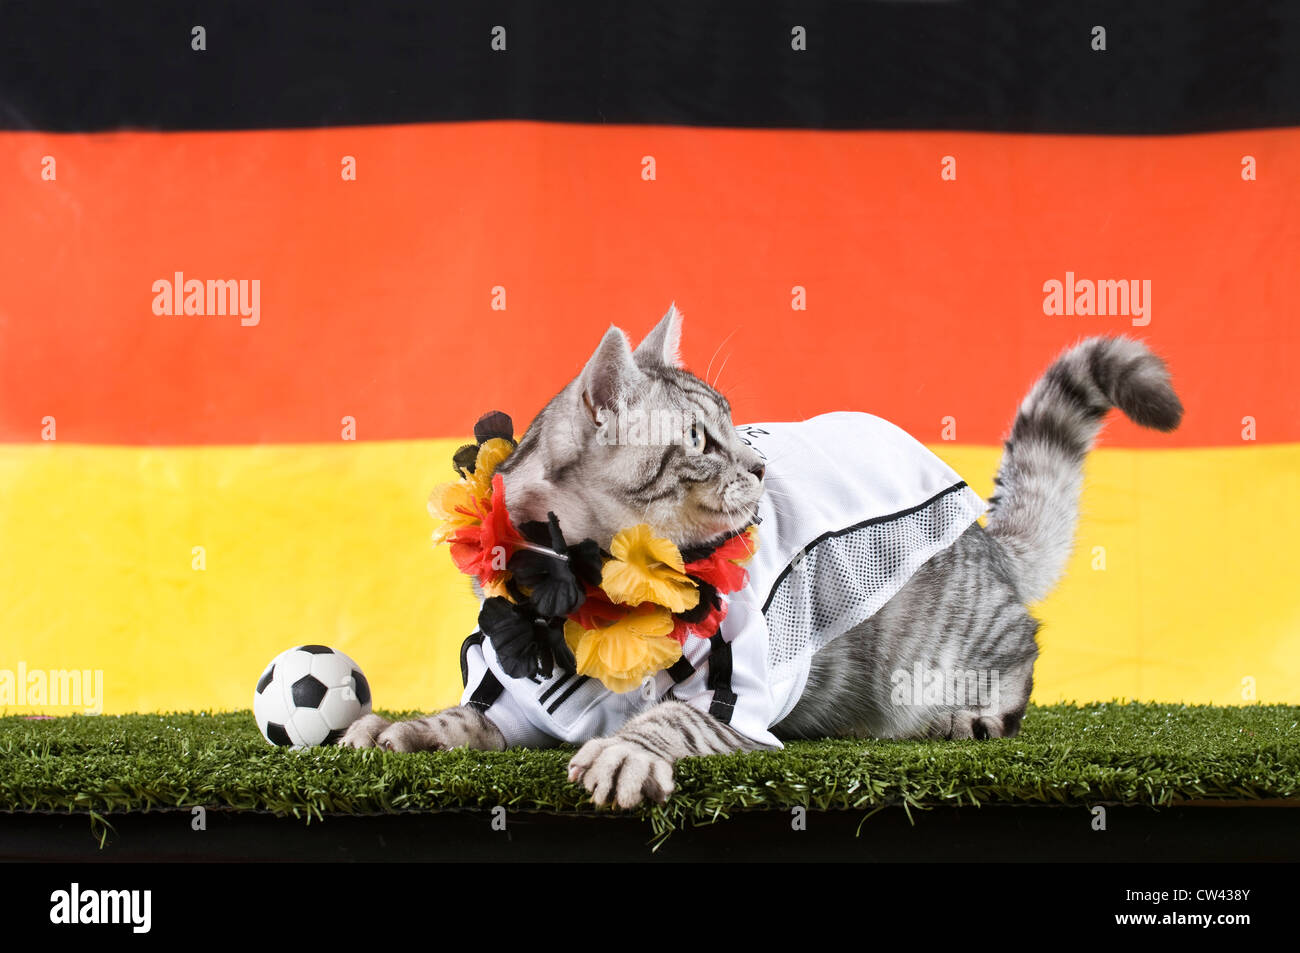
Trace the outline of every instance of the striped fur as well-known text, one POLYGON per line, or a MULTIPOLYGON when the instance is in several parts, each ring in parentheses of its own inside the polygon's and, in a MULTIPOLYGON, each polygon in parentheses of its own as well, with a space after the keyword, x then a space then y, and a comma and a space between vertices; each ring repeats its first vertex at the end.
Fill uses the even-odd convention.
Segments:
MULTIPOLYGON (((772 730, 780 737, 993 738, 1016 735, 1031 692, 1038 625, 1026 606, 1046 595, 1059 579, 1073 543, 1083 463, 1108 409, 1118 407, 1139 424, 1165 430, 1175 428, 1183 412, 1163 363, 1140 343, 1126 338, 1091 338, 1066 351, 1030 390, 1015 418, 999 473, 987 530, 975 524, 950 547, 929 560, 879 612, 814 655, 806 687, 795 709, 772 730), (974 705, 899 701, 899 674, 915 670, 997 673, 999 690, 995 703, 974 705)), ((676 364, 681 319, 674 307, 634 353, 620 330, 611 327, 582 373, 546 406, 504 466, 510 510, 519 519, 542 519, 550 509, 575 538, 590 536, 606 546, 618 528, 642 522, 687 548, 748 523, 762 491, 761 461, 737 439, 724 397, 676 364), (681 443, 665 446, 611 446, 599 439, 617 415, 638 407, 689 410, 708 433, 707 453, 687 453, 681 443)), ((587 741, 569 762, 569 779, 586 787, 595 803, 630 808, 646 800, 663 802, 673 790, 673 764, 682 758, 746 750, 753 743, 710 715, 682 702, 666 701, 632 719, 612 736, 587 741)), ((392 725, 373 714, 351 726, 342 744, 405 751, 465 746, 498 751, 505 745, 500 732, 477 710, 461 706, 433 716, 392 725)))
POLYGON ((1123 337, 1087 339, 1064 353, 1035 384, 1021 405, 1007 441, 988 520, 988 532, 1010 556, 1021 599, 1030 604, 1044 598, 1060 579, 1072 549, 1085 459, 1101 428, 1103 417, 1111 407, 1117 407, 1138 424, 1165 431, 1178 427, 1183 409, 1171 385, 1166 365, 1140 342, 1123 337))
POLYGON ((394 723, 372 713, 359 719, 348 728, 340 742, 341 746, 358 748, 377 747, 400 752, 428 750, 446 750, 463 747, 479 750, 504 750, 506 746, 501 732, 477 709, 463 704, 423 718, 394 723))
POLYGON ((630 809, 645 800, 663 803, 673 790, 673 764, 682 758, 736 752, 754 747, 747 739, 710 715, 682 702, 666 701, 632 719, 612 736, 587 741, 569 763, 568 777, 571 782, 585 784, 597 805, 612 804, 630 809))
POLYGON ((813 657, 807 685, 794 710, 772 730, 780 738, 809 738, 831 736, 890 738, 992 738, 1016 735, 1032 688, 1032 670, 1038 651, 1035 637, 1039 625, 1020 599, 1011 560, 977 523, 952 545, 929 560, 881 610, 861 625, 827 645, 813 657), (918 664, 924 669, 948 673, 961 671, 996 672, 1000 683, 998 707, 987 709, 958 706, 900 704, 892 697, 894 673, 911 673, 918 664))

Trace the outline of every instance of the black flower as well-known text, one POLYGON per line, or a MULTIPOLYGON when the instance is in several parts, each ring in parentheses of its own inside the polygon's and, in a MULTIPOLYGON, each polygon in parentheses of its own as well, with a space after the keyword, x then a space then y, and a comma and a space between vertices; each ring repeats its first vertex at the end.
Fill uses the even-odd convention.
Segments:
POLYGON ((513 678, 528 678, 540 674, 550 678, 557 663, 565 672, 576 670, 576 662, 564 639, 562 620, 541 618, 530 604, 515 604, 502 597, 490 597, 484 601, 479 614, 479 628, 490 640, 504 671, 513 678))
POLYGON ((458 448, 453 457, 453 466, 458 474, 464 479, 475 471, 479 448, 478 444, 467 444, 458 448))
POLYGON ((593 540, 585 540, 572 547, 566 545, 555 513, 548 513, 548 523, 533 521, 521 525, 519 529, 524 538, 539 546, 549 547, 549 552, 519 548, 511 558, 508 567, 518 585, 531 591, 530 600, 540 615, 552 618, 562 618, 569 615, 585 602, 585 585, 598 585, 601 577, 602 554, 593 540))
POLYGON ((509 415, 498 411, 492 411, 482 416, 475 424, 474 433, 476 443, 464 445, 458 448, 453 457, 453 466, 462 479, 475 472, 479 447, 488 440, 496 438, 503 439, 516 446, 513 436, 513 423, 509 415))
POLYGON ((511 417, 503 412, 493 411, 482 416, 476 423, 474 429, 474 436, 477 443, 481 444, 490 439, 499 438, 507 440, 514 444, 514 429, 511 417))

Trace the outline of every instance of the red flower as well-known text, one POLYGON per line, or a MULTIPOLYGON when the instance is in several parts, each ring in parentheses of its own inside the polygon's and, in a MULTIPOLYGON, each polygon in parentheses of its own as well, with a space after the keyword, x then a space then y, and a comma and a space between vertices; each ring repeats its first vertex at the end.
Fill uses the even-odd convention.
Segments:
POLYGON ((702 619, 696 622, 689 622, 674 615, 674 630, 668 635, 684 645, 688 636, 709 639, 718 632, 721 624, 728 612, 728 604, 723 600, 718 608, 713 609, 702 619))
POLYGON ((707 556, 684 565, 685 572, 713 585, 719 592, 728 593, 740 590, 747 584, 747 571, 737 563, 747 561, 755 552, 755 544, 750 533, 746 532, 731 538, 707 556))
POLYGON ((504 569, 521 537, 511 522, 504 501, 504 487, 502 475, 495 474, 492 481, 492 492, 488 500, 474 503, 481 521, 477 524, 461 528, 451 537, 450 550, 453 561, 464 574, 477 576, 481 584, 488 584, 504 569))
POLYGON ((567 617, 576 622, 584 628, 589 630, 603 627, 621 619, 627 614, 629 607, 613 604, 599 587, 587 585, 586 590, 586 597, 582 605, 567 617))
POLYGON ((698 637, 708 639, 718 632, 721 624, 728 612, 728 603, 721 599, 719 607, 713 609, 699 622, 690 624, 689 628, 692 634, 698 637))

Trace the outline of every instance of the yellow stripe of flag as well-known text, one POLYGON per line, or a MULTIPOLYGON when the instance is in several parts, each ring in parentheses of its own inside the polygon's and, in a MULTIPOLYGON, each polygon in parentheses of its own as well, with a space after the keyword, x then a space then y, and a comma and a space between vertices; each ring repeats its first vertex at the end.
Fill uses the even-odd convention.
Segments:
MULTIPOLYGON (((477 615, 467 581, 431 543, 425 501, 432 486, 451 478, 449 459, 460 440, 189 448, 106 447, 56 444, 0 445, 0 696, 19 671, 102 671, 104 713, 249 707, 255 680, 270 657, 295 644, 319 642, 344 650, 364 668, 380 707, 431 709, 454 702, 459 694, 458 647, 477 615)), ((1097 450, 1089 459, 1078 545, 1065 582, 1037 611, 1044 623, 1033 698, 1040 702, 1126 698, 1228 704, 1254 700, 1300 704, 1300 603, 1295 542, 1300 535, 1300 444, 1200 450, 1097 450)), ((942 445, 933 448, 987 496, 999 453, 997 448, 942 445)), ((69 711, 62 708, 6 698, 5 713, 69 711)))

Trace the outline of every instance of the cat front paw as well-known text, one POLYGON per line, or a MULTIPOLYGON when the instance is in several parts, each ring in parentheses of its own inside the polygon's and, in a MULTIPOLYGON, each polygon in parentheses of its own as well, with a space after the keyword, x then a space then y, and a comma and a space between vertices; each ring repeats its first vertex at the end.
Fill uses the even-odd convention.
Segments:
POLYGON ((339 747, 358 748, 369 748, 377 746, 379 736, 390 726, 390 721, 376 714, 369 714, 358 719, 351 724, 337 743, 339 747))
POLYGON ((385 750, 403 753, 446 750, 467 745, 467 736, 447 719, 438 714, 426 718, 393 723, 378 736, 377 746, 385 750))
POLYGON ((623 809, 631 809, 646 801, 663 804, 674 790, 673 762, 652 752, 637 742, 615 736, 587 741, 569 762, 568 775, 570 782, 582 784, 591 795, 593 802, 601 806, 612 803, 623 809))
POLYGON ((374 746, 394 752, 439 751, 462 747, 479 750, 505 750, 505 739, 497 727, 478 711, 463 705, 421 718, 389 724, 375 735, 374 746))

